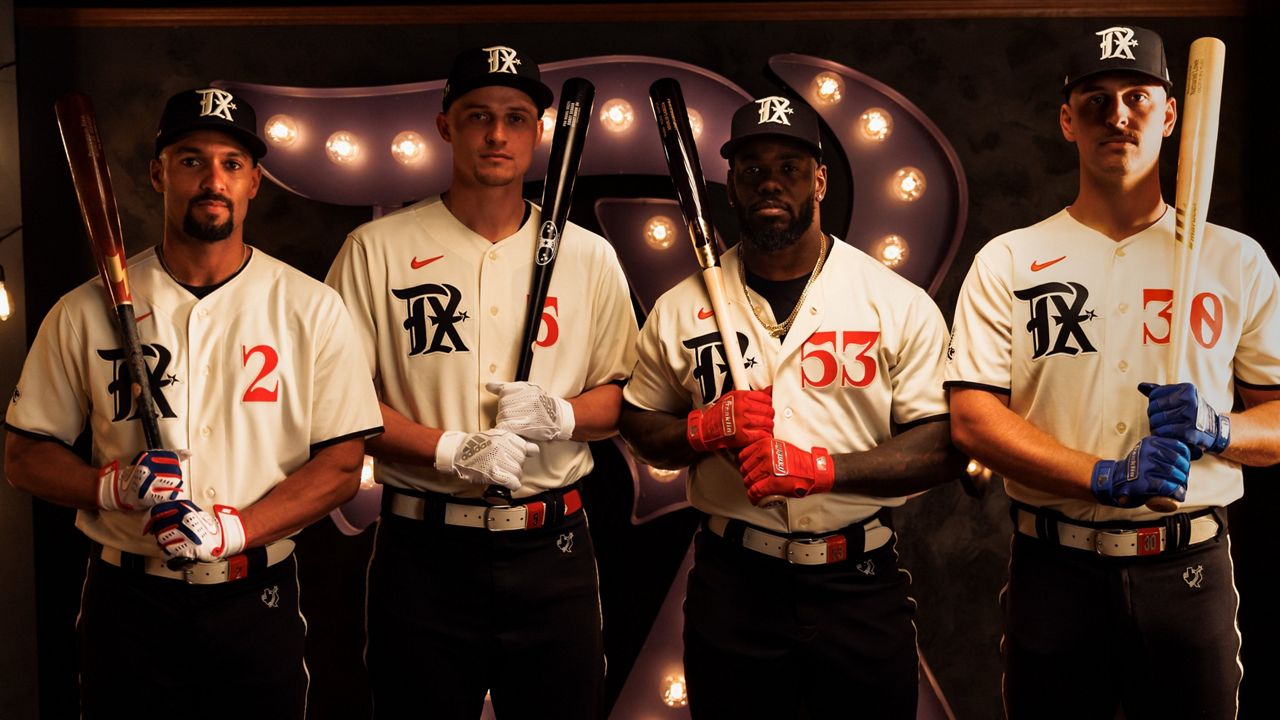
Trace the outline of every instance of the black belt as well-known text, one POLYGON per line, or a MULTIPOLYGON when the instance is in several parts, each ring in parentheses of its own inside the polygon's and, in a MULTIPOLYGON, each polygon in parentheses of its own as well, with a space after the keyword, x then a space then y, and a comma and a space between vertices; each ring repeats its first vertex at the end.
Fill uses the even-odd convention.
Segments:
POLYGON ((516 500, 509 506, 492 506, 481 499, 461 499, 448 495, 425 491, 415 491, 385 485, 382 500, 382 513, 418 521, 496 531, 522 530, 559 525, 566 518, 581 510, 582 504, 580 493, 575 485, 516 500))
POLYGON ((1217 506, 1188 513, 1175 513, 1156 520, 1092 522, 1069 518, 1057 511, 1032 506, 1014 501, 1011 506, 1011 517, 1017 532, 1054 545, 1087 551, 1110 557, 1128 557, 1156 555, 1186 549, 1217 538, 1227 529, 1226 510, 1217 506))

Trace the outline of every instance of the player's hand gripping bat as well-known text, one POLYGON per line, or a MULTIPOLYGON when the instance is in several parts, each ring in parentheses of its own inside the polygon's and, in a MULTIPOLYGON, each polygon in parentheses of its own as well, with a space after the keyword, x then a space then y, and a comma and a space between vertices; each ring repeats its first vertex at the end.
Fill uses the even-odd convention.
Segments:
MULTIPOLYGON (((1191 304, 1194 298, 1196 277, 1210 197, 1215 162, 1226 45, 1217 38, 1203 37, 1193 42, 1190 49, 1182 119, 1175 200, 1176 226, 1173 253, 1174 274, 1172 288, 1173 293, 1166 380, 1169 384, 1183 382, 1191 304)), ((1146 502, 1147 508, 1159 512, 1175 512, 1180 505, 1169 497, 1153 497, 1146 502)))
MULTIPOLYGON (((524 323, 515 381, 527 381, 530 374, 534 348, 542 323, 542 315, 561 239, 571 204, 572 194, 591 117, 595 91, 593 84, 582 78, 570 78, 562 85, 541 205, 541 223, 535 253, 531 285, 524 323)), ((497 485, 490 485, 483 496, 490 504, 505 505, 511 502, 510 489, 497 485)))
POLYGON ((72 91, 55 102, 55 111, 91 251, 107 292, 107 299, 114 316, 131 379, 131 389, 142 425, 146 449, 163 448, 145 361, 136 323, 125 259, 125 251, 116 201, 111 185, 108 168, 90 98, 72 91))
MULTIPOLYGON (((710 220, 705 182, 680 85, 674 78, 662 78, 650 85, 649 94, 668 168, 674 184, 679 205, 688 225, 691 240, 721 337, 727 363, 734 387, 741 390, 751 389, 732 318, 727 310, 725 287, 714 228, 710 220)), ((761 500, 760 505, 766 507, 784 504, 785 497, 770 494, 761 500)))

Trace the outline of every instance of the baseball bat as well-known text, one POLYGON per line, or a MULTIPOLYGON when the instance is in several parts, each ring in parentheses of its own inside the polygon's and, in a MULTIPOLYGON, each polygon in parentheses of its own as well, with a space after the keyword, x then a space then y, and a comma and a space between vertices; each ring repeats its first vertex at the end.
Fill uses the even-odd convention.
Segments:
MULTIPOLYGON (((562 236, 571 204, 573 188, 578 172, 592 112, 595 90, 591 82, 582 78, 567 79, 561 89, 555 127, 550 149, 541 205, 541 222, 534 258, 531 283, 515 377, 515 381, 527 381, 530 375, 534 349, 542 323, 542 315, 562 236)), ((503 505, 511 502, 511 492, 503 486, 489 485, 483 497, 492 504, 503 505)))
POLYGON ((156 410, 136 321, 127 271, 123 239, 116 201, 91 101, 86 95, 72 91, 55 102, 55 111, 74 187, 90 247, 105 288, 132 381, 131 387, 147 448, 163 448, 156 410))
MULTIPOLYGON (((1211 191, 1214 170, 1226 47, 1218 38, 1202 37, 1193 42, 1190 51, 1182 116, 1175 200, 1176 221, 1173 263, 1172 307, 1166 382, 1173 383, 1183 381, 1191 308, 1211 191)), ((1175 512, 1180 505, 1170 498, 1156 497, 1145 503, 1149 509, 1159 512, 1175 512)))
MULTIPOLYGON (((675 187, 677 199, 688 226, 690 237, 721 338, 733 385, 736 389, 749 390, 750 385, 733 321, 727 309, 727 298, 714 227, 710 219, 705 181, 681 88, 676 79, 662 78, 650 85, 649 95, 668 169, 675 187)), ((770 494, 761 500, 760 506, 771 507, 784 503, 785 497, 770 494)))

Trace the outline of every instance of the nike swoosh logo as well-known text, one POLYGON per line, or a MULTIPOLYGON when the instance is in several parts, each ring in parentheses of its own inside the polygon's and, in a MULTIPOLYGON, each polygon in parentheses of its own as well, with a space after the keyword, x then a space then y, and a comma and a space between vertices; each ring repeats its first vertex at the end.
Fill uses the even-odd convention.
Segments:
POLYGON ((698 311, 697 316, 700 319, 707 319, 713 317, 714 311, 703 308, 698 311))
POLYGON ((1032 272, 1038 272, 1042 270, 1066 259, 1067 256, 1061 256, 1061 257, 1041 263, 1033 261, 1031 264, 1030 268, 1032 272))
POLYGON ((442 255, 419 261, 416 256, 411 261, 411 265, 412 269, 419 269, 431 263, 443 258, 445 256, 442 255))
POLYGON ((152 315, 154 311, 150 311, 146 313, 135 318, 135 322, 139 323, 152 315))

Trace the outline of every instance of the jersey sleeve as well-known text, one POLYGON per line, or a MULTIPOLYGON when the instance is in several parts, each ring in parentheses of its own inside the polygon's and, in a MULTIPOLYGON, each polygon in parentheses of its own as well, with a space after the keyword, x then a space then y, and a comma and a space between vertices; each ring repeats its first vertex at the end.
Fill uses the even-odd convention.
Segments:
POLYGON ((1007 394, 1012 388, 1012 335, 1013 295, 1002 276, 990 267, 987 259, 981 253, 975 260, 963 284, 957 303, 945 376, 945 385, 977 387, 1007 394))
POLYGON ((612 382, 624 381, 635 363, 635 347, 638 330, 628 285, 616 256, 610 250, 604 253, 604 265, 595 289, 595 308, 586 383, 588 389, 612 382))
POLYGON ((355 437, 369 437, 382 431, 381 412, 375 390, 359 349, 353 324, 339 299, 330 295, 331 302, 322 306, 326 312, 317 316, 317 323, 324 326, 316 345, 313 405, 311 409, 310 443, 313 448, 327 445, 355 437))
POLYGON ((640 331, 636 346, 636 362, 630 378, 624 390, 624 398, 628 403, 644 410, 659 411, 675 414, 686 413, 691 407, 691 400, 688 392, 678 380, 666 345, 663 340, 663 329, 660 315, 661 309, 660 303, 649 315, 640 331))
POLYGON ((937 307, 928 296, 920 291, 909 305, 900 330, 902 342, 895 356, 895 363, 888 369, 892 385, 892 421, 899 426, 934 417, 946 415, 948 411, 943 385, 945 360, 948 344, 948 334, 945 321, 937 307))
POLYGON ((1246 269, 1253 276, 1245 299, 1247 308, 1240 340, 1234 360, 1234 373, 1240 383, 1248 387, 1272 390, 1280 389, 1280 280, 1274 267, 1258 247, 1246 269))
POLYGON ((348 236, 325 277, 325 283, 337 291, 348 311, 353 338, 357 342, 366 362, 370 377, 377 377, 377 329, 373 309, 373 300, 370 288, 368 253, 365 244, 352 235, 348 236))
POLYGON ((89 413, 89 393, 84 380, 84 343, 72 321, 65 297, 47 314, 27 355, 23 370, 5 415, 5 424, 12 430, 29 436, 53 439, 70 446, 82 432, 89 413))

